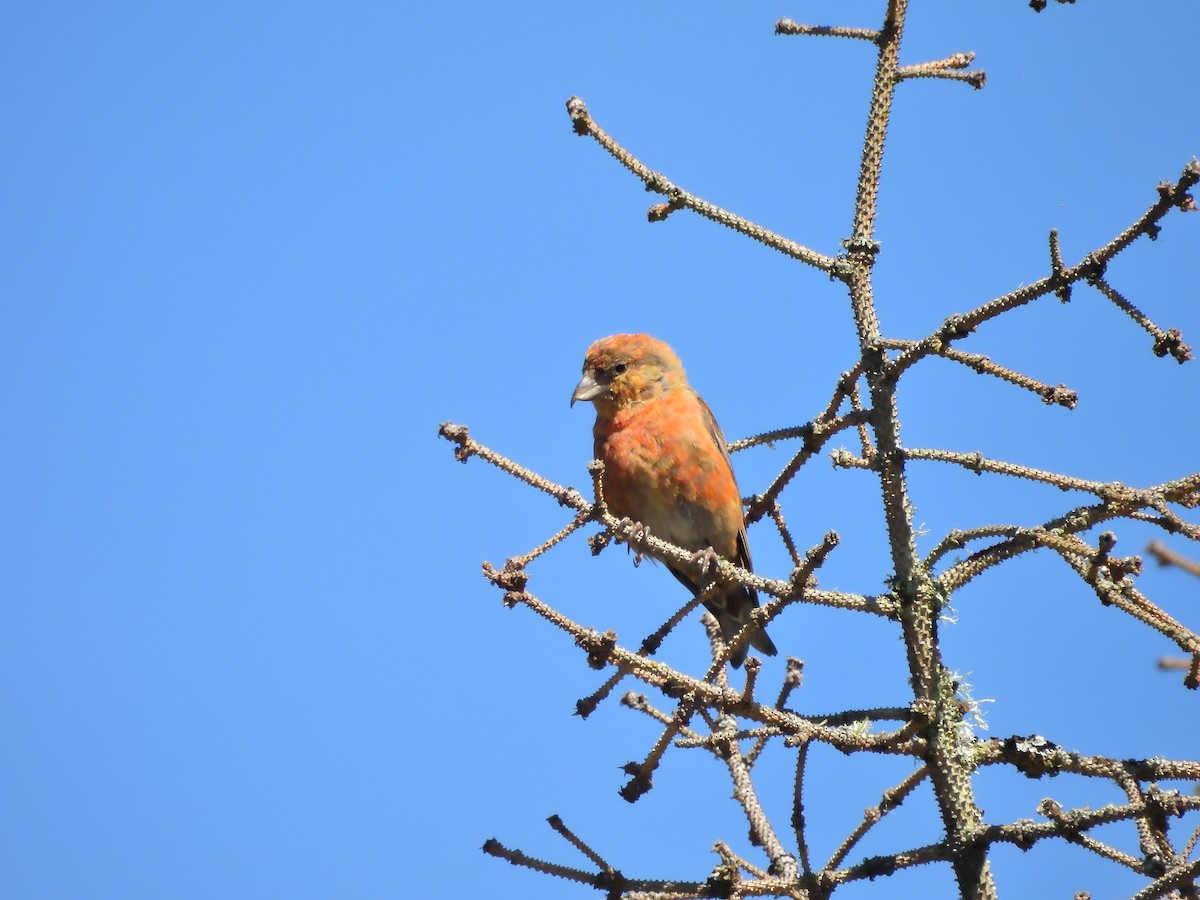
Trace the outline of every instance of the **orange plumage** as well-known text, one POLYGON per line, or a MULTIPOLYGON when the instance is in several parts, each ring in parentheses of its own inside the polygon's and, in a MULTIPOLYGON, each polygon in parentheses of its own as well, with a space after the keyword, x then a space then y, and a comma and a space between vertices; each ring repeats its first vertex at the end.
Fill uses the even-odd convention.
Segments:
MULTIPOLYGON (((612 514, 639 522, 659 538, 700 554, 710 548, 724 559, 752 571, 740 496, 724 437, 706 403, 690 386, 679 358, 668 345, 646 334, 610 336, 594 343, 585 356, 583 375, 571 399, 590 401, 595 405, 594 455, 604 462, 603 496, 612 514)), ((723 636, 729 642, 748 621, 759 600, 754 590, 732 584, 704 603, 720 624, 723 636)), ((776 649, 764 630, 757 630, 749 643, 765 654, 775 655, 776 649)), ((673 575, 696 594, 703 586, 691 575, 670 566, 673 575)), ((747 652, 745 646, 730 661, 739 667, 747 652)))

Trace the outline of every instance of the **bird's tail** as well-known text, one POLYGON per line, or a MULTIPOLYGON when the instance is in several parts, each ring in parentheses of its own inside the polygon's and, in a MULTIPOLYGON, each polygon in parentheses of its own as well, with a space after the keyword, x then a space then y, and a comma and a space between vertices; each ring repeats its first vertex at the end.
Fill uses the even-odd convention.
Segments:
MULTIPOLYGON (((706 604, 719 623, 723 638, 727 644, 731 642, 746 624, 751 623, 751 614, 758 606, 757 597, 751 592, 744 590, 725 598, 721 606, 706 604)), ((765 655, 772 656, 777 655, 777 649, 765 630, 757 627, 749 639, 748 644, 744 644, 731 656, 730 663, 736 668, 742 665, 751 646, 765 655)))

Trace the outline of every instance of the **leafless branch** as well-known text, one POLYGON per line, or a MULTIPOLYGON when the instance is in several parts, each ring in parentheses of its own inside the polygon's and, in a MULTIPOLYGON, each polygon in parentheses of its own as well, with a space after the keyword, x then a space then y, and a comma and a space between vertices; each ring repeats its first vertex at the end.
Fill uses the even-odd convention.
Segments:
POLYGON ((627 169, 643 182, 647 190, 666 196, 669 202, 651 208, 649 215, 650 221, 662 221, 675 209, 686 208, 749 237, 782 253, 835 276, 841 270, 837 259, 803 246, 744 218, 714 205, 676 186, 662 175, 652 171, 616 141, 593 120, 582 98, 572 97, 567 101, 567 109, 577 133, 582 136, 590 136, 627 169))
MULTIPOLYGON (((1187 861, 1200 838, 1200 828, 1180 847, 1169 823, 1200 808, 1200 797, 1162 789, 1158 781, 1200 782, 1200 761, 1151 758, 1118 760, 1067 750, 1038 735, 979 741, 969 727, 977 705, 942 660, 939 624, 952 595, 983 572, 1039 548, 1053 552, 1103 602, 1163 635, 1187 653, 1185 685, 1200 688, 1200 636, 1146 596, 1136 584, 1142 558, 1115 555, 1116 531, 1084 538, 1089 530, 1118 519, 1153 524, 1168 533, 1200 542, 1200 528, 1180 511, 1200 507, 1200 472, 1139 489, 945 449, 904 446, 896 391, 905 372, 936 356, 1031 392, 1049 403, 1073 409, 1078 396, 955 346, 985 323, 1048 295, 1069 303, 1079 282, 1093 287, 1152 337, 1154 353, 1184 362, 1193 355, 1177 329, 1161 327, 1110 284, 1105 270, 1115 257, 1143 236, 1155 240, 1171 210, 1192 211, 1200 163, 1192 159, 1176 180, 1158 183, 1156 200, 1125 229, 1072 264, 1064 260, 1057 229, 1048 234, 1048 275, 946 319, 925 338, 910 340, 885 335, 876 306, 873 266, 882 249, 875 233, 884 151, 895 92, 923 79, 952 79, 982 88, 985 78, 968 52, 907 66, 899 63, 909 0, 885 0, 879 28, 805 25, 783 18, 774 26, 780 35, 840 37, 873 44, 875 69, 849 235, 837 257, 822 254, 693 195, 650 169, 599 126, 578 96, 566 103, 576 133, 593 139, 664 202, 649 209, 652 222, 686 208, 828 274, 846 289, 858 342, 858 358, 839 376, 826 407, 802 425, 767 431, 729 444, 731 452, 798 439, 801 443, 776 476, 745 501, 749 524, 769 516, 793 566, 789 578, 768 578, 721 559, 707 589, 683 605, 633 652, 613 632, 587 628, 528 590, 530 565, 590 522, 600 527, 589 541, 595 554, 614 541, 686 573, 698 566, 693 553, 613 516, 604 502, 604 465, 591 465, 594 503, 475 441, 464 426, 445 423, 440 430, 462 462, 474 456, 555 499, 571 517, 534 549, 482 569, 509 607, 523 606, 574 641, 594 669, 612 669, 611 676, 576 708, 585 717, 628 678, 662 697, 627 691, 621 703, 662 728, 651 745, 627 766, 622 796, 632 802, 647 792, 669 751, 701 750, 723 764, 754 844, 766 855, 763 869, 719 840, 714 849, 720 861, 704 881, 630 880, 555 816, 549 824, 595 871, 537 860, 490 840, 484 850, 511 863, 593 887, 611 897, 652 898, 781 896, 825 900, 838 886, 927 864, 950 864, 962 897, 989 900, 997 895, 987 853, 998 842, 1026 848, 1046 839, 1066 841, 1153 880, 1135 897, 1199 896, 1200 862, 1187 861), (904 702, 817 714, 800 714, 802 662, 791 657, 775 702, 759 700, 768 671, 751 657, 740 690, 730 684, 726 663, 752 633, 800 602, 879 616, 902 633, 909 684, 904 702), (833 452, 835 466, 868 470, 879 482, 891 569, 878 596, 818 589, 815 575, 841 539, 834 531, 803 555, 784 517, 784 492, 834 436, 855 429, 860 453, 833 452), (980 525, 952 530, 920 559, 907 466, 926 460, 1090 494, 1095 499, 1042 523, 980 525), (919 766, 870 807, 821 868, 812 865, 804 787, 812 745, 824 744, 846 754, 875 753, 908 757, 919 766), (1120 788, 1127 803, 1071 809, 1048 797, 1036 809, 1046 820, 990 824, 975 801, 973 780, 980 767, 1002 766, 1031 779, 1068 772, 1120 788), (724 584, 752 587, 764 599, 749 625, 727 643, 710 613, 701 617, 709 632, 711 662, 699 678, 653 657, 665 636, 724 584), (862 839, 927 780, 944 828, 944 840, 845 864, 862 839), (796 754, 791 836, 784 836, 760 803, 756 764, 769 745, 796 754), (1138 835, 1136 853, 1099 840, 1092 829, 1123 822, 1138 835), (970 546, 979 548, 935 574, 947 555, 970 546)), ((1200 565, 1155 542, 1148 550, 1159 562, 1200 575, 1200 565)))

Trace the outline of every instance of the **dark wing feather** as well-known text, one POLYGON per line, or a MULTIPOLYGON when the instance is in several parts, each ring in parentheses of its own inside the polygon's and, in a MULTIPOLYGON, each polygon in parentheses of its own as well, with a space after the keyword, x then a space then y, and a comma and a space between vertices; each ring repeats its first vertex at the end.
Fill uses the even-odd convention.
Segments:
MULTIPOLYGON (((748 618, 751 611, 759 605, 757 593, 753 588, 737 588, 724 598, 722 604, 712 603, 705 604, 717 617, 727 640, 732 639, 748 618)), ((724 458, 736 483, 736 478, 726 440, 707 403, 697 395, 708 431, 724 458)), ((736 537, 737 562, 740 567, 752 572, 753 566, 743 518, 742 525, 736 537)), ((774 655, 778 652, 764 629, 759 629, 751 637, 750 644, 767 655, 774 655)), ((740 666, 748 649, 744 647, 730 662, 736 667, 740 666)), ((682 582, 688 583, 681 575, 675 574, 682 582)))
MULTIPOLYGON (((709 407, 702 397, 696 395, 702 411, 707 429, 714 442, 720 451, 733 477, 736 485, 736 476, 733 470, 731 458, 725 438, 709 407)), ((753 566, 748 544, 744 521, 736 539, 738 555, 737 564, 748 571, 753 571, 753 566)), ((757 606, 757 600, 756 593, 750 589, 750 594, 757 606)))
MULTIPOLYGON (((718 620, 724 636, 727 641, 733 638, 748 619, 749 613, 759 605, 756 591, 751 588, 737 587, 724 597, 717 597, 704 604, 718 620)), ((731 476, 736 480, 727 443, 722 432, 706 402, 693 391, 694 395, 699 403, 707 431, 729 467, 731 476)), ((737 564, 748 571, 753 570, 744 521, 736 537, 737 564)), ((750 644, 770 656, 777 652, 773 643, 763 630, 759 629, 750 639, 750 644)), ((682 584, 695 594, 701 588, 692 578, 678 569, 668 566, 669 571, 682 584)), ((742 664, 748 648, 744 647, 730 662, 736 667, 742 664)))

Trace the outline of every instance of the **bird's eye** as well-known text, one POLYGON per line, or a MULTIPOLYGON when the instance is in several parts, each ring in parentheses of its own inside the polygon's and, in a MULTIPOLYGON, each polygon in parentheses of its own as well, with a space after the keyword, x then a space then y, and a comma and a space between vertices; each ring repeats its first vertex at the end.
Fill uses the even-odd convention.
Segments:
POLYGON ((626 364, 622 362, 614 365, 611 369, 612 374, 618 376, 625 373, 627 366, 626 364))

